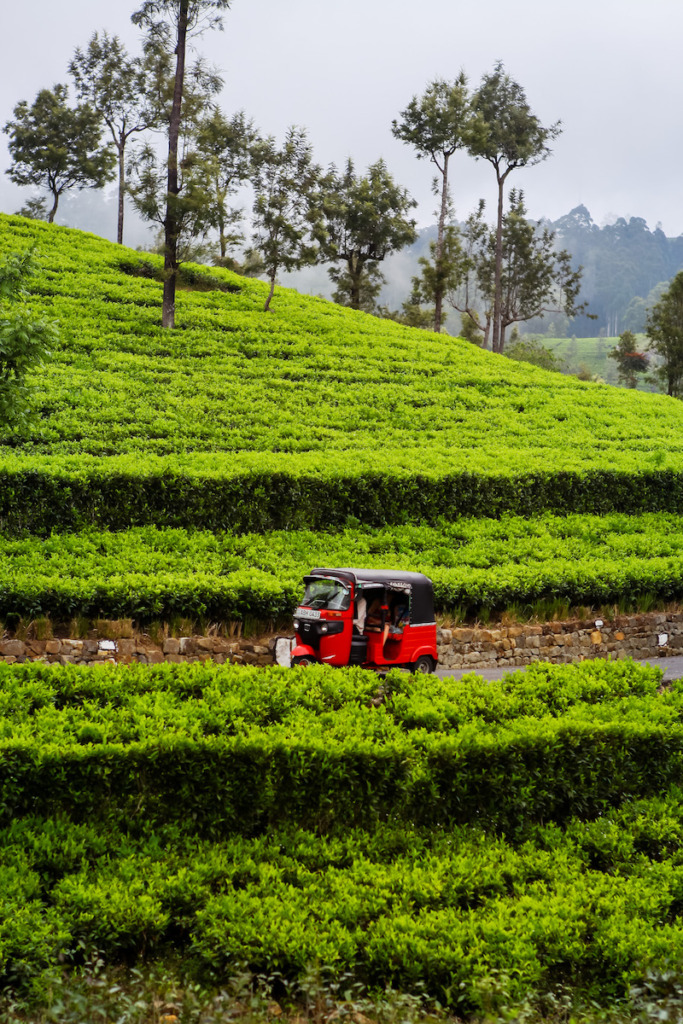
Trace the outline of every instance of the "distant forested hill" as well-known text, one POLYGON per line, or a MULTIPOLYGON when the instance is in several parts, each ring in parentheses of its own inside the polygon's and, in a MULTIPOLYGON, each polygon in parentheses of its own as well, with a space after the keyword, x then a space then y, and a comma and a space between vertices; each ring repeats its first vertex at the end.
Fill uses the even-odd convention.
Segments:
MULTIPOLYGON (((524 332, 545 332, 552 320, 554 325, 553 334, 593 338, 601 333, 613 338, 626 328, 638 333, 644 329, 647 306, 657 299, 663 289, 657 286, 669 281, 683 266, 683 236, 668 238, 660 228, 650 229, 643 218, 619 218, 614 223, 600 227, 594 223, 586 206, 579 206, 549 225, 556 231, 558 245, 572 253, 573 264, 584 268, 582 298, 588 301, 588 312, 597 316, 595 320, 583 316, 569 322, 563 317, 550 315, 521 326, 524 332)), ((421 230, 418 238, 413 245, 385 261, 382 267, 386 280, 379 302, 393 308, 399 308, 410 292, 412 275, 417 274, 419 257, 428 254, 430 241, 436 237, 436 226, 430 226, 421 230)), ((450 333, 458 333, 460 316, 451 310, 445 328, 450 333)))
POLYGON ((609 336, 615 336, 625 329, 636 331, 643 330, 648 297, 658 284, 669 281, 683 266, 683 236, 669 239, 659 227, 652 232, 643 218, 617 219, 615 223, 601 227, 594 223, 586 207, 579 206, 552 224, 560 244, 572 254, 574 264, 584 266, 583 297, 589 301, 589 311, 598 317, 597 321, 582 316, 572 323, 570 332, 583 337, 594 336, 603 328, 609 336))

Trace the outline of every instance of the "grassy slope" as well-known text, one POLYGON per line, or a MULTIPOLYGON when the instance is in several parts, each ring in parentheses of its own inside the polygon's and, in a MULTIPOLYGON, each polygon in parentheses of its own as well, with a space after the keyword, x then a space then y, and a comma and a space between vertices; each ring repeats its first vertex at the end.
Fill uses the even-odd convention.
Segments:
MULTIPOLYGON (((4 545, 5 569, 0 576, 0 615, 131 615, 144 618, 184 614, 277 616, 295 601, 301 576, 310 561, 402 566, 426 571, 435 579, 441 608, 494 606, 557 597, 576 603, 633 598, 644 591, 658 599, 679 597, 679 553, 667 547, 666 534, 678 530, 678 518, 638 519, 632 529, 619 518, 527 521, 507 517, 500 526, 439 525, 439 515, 463 512, 478 515, 557 507, 534 481, 521 488, 513 479, 535 470, 553 478, 564 471, 621 470, 629 476, 665 469, 676 478, 682 468, 683 406, 677 401, 582 382, 488 354, 458 339, 419 332, 287 290, 277 291, 272 314, 262 313, 266 285, 220 271, 194 270, 233 290, 181 290, 176 332, 158 328, 161 286, 155 279, 130 275, 135 267, 159 272, 160 261, 79 232, 0 216, 0 255, 36 244, 41 270, 30 301, 36 310, 61 322, 62 347, 35 380, 42 417, 32 435, 0 445, 0 473, 23 469, 58 478, 61 491, 32 491, 32 472, 16 487, 6 475, 0 496, 3 532, 72 530, 87 522, 118 527, 118 540, 103 532, 4 545), (258 487, 232 520, 190 510, 190 497, 228 492, 226 478, 237 477, 229 501, 242 501, 244 472, 268 479, 290 475, 259 502, 258 487), (239 520, 242 531, 273 529, 272 509, 282 500, 300 511, 282 518, 283 534, 237 539, 154 531, 153 527, 199 525, 215 531, 239 520), (111 491, 92 500, 101 507, 126 492, 116 517, 89 515, 92 476, 112 480, 111 491), (465 469, 476 482, 450 481, 430 505, 420 481, 444 479, 465 469), (143 480, 166 467, 174 473, 136 506, 143 480), (508 475, 510 486, 495 494, 478 489, 477 479, 508 475), (317 492, 291 483, 297 475, 324 480, 317 492), (49 511, 47 527, 29 519, 35 508, 49 511), (651 550, 636 542, 643 531, 659 539, 651 550), (299 529, 322 526, 347 529, 335 535, 299 529), (406 519, 425 526, 376 529, 406 519), (397 477, 405 481, 392 493, 383 486, 397 477), (374 472, 359 490, 352 478, 374 472), (183 498, 183 478, 196 489, 183 498)), ((563 511, 664 508, 677 513, 680 491, 667 473, 621 487, 628 499, 612 507, 613 482, 608 476, 593 492, 569 493, 563 511)))
POLYGON ((272 314, 262 313, 265 285, 218 271, 214 274, 240 289, 232 294, 219 291, 180 292, 175 332, 162 332, 158 326, 161 284, 124 273, 119 262, 155 261, 83 233, 4 216, 0 220, 0 252, 17 251, 35 242, 43 271, 34 288, 33 305, 61 322, 63 346, 40 380, 41 425, 17 447, 3 448, 0 465, 83 466, 93 457, 113 459, 116 466, 134 466, 139 473, 168 460, 180 460, 185 473, 220 476, 251 468, 350 476, 369 468, 399 473, 437 476, 465 469, 484 474, 614 467, 631 473, 654 467, 680 468, 683 445, 683 405, 660 396, 646 396, 590 384, 505 360, 460 341, 413 330, 286 290, 277 291, 272 314))

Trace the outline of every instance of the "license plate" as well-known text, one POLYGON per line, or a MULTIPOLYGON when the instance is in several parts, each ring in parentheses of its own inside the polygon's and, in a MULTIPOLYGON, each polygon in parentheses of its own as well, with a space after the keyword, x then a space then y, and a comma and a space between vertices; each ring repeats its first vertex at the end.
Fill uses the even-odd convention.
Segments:
POLYGON ((319 619, 321 616, 320 610, 310 609, 303 607, 298 607, 295 613, 295 617, 301 619, 319 619))

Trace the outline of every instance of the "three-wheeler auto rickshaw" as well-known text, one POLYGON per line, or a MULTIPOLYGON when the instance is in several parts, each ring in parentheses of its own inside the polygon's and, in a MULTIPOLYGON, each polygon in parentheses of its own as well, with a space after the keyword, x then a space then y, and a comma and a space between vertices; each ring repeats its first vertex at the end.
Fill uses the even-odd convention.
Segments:
POLYGON ((421 573, 394 571, 315 568, 304 578, 305 590, 304 596, 294 615, 296 642, 291 655, 291 666, 322 663, 334 666, 355 665, 382 670, 392 667, 399 667, 422 673, 433 672, 438 662, 432 581, 421 573))

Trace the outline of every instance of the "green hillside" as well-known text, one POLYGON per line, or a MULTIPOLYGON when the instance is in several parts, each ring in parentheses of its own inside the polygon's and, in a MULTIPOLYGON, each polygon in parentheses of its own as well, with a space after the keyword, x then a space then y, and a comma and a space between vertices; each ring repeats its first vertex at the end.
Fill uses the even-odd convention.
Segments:
POLYGON ((683 503, 683 405, 678 401, 579 381, 484 352, 461 340, 417 331, 284 289, 277 291, 271 314, 262 312, 266 284, 207 267, 185 267, 177 305, 177 331, 160 329, 161 260, 79 232, 12 217, 0 217, 0 255, 35 246, 40 271, 32 284, 31 305, 61 325, 61 348, 33 380, 39 417, 27 436, 6 436, 0 447, 0 522, 4 560, 0 578, 0 616, 131 616, 144 620, 174 616, 278 618, 295 604, 300 578, 312 562, 398 566, 426 571, 436 580, 438 607, 471 613, 546 599, 578 604, 637 600, 642 593, 660 601, 683 597, 678 546, 667 539, 679 533, 683 503))
MULTIPOLYGON (((683 448, 683 407, 678 402, 587 384, 494 356, 463 341, 420 332, 287 290, 278 291, 271 314, 262 313, 266 285, 217 270, 194 268, 195 286, 179 294, 176 332, 158 328, 162 284, 149 275, 160 274, 160 259, 128 250, 80 232, 9 217, 0 218, 0 248, 4 254, 36 244, 41 273, 33 288, 33 303, 61 323, 62 347, 39 380, 40 424, 29 436, 7 440, 0 455, 0 471, 11 474, 26 503, 26 485, 54 506, 54 521, 20 523, 42 529, 66 526, 57 493, 71 480, 67 518, 121 528, 129 521, 248 528, 253 511, 260 526, 337 525, 349 515, 369 514, 375 525, 403 518, 550 508, 575 510, 679 508, 678 495, 671 497, 672 477, 678 478, 683 448), (660 494, 633 492, 633 477, 665 473, 660 494), (382 508, 365 507, 377 476, 383 481, 382 508), (248 516, 244 512, 244 477, 251 496, 248 516), (299 511, 304 497, 308 502, 308 518, 299 511)), ((0 512, 10 527, 17 512, 6 490, 0 512)))
MULTIPOLYGON (((382 681, 363 669, 252 667, 211 664, 148 666, 0 665, 0 1008, 5 1020, 133 1020, 135 985, 146 987, 155 1020, 191 1020, 184 996, 171 1000, 169 977, 209 1002, 218 988, 230 1010, 201 1020, 406 1020, 568 1020, 569 999, 590 1008, 572 1020, 609 1020, 608 1008, 626 1006, 624 1019, 648 1021, 637 991, 681 961, 683 686, 662 687, 660 671, 627 661, 539 665, 495 683, 391 673, 382 681), (394 999, 395 1013, 351 1014, 348 992, 394 999), (284 1012, 252 1014, 258 992, 283 1000, 284 1012)), ((346 563, 425 570, 434 578, 438 608, 473 614, 534 602, 671 601, 683 598, 683 405, 670 399, 593 385, 493 356, 461 341, 412 330, 280 289, 271 314, 262 313, 266 285, 207 268, 185 268, 174 333, 160 330, 160 261, 81 233, 0 217, 0 255, 35 244, 41 269, 29 302, 61 325, 61 348, 33 381, 40 418, 28 436, 6 436, 0 454, 0 620, 11 629, 34 618, 131 617, 138 623, 189 615, 207 621, 288 616, 310 564, 346 563)))

